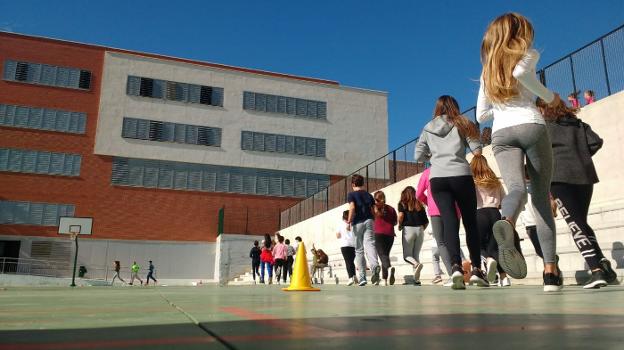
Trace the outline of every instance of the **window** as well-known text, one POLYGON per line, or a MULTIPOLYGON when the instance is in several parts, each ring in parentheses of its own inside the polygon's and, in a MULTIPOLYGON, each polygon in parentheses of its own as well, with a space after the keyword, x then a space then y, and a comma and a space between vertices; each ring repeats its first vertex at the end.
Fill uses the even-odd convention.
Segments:
POLYGON ((248 131, 241 131, 241 149, 244 150, 294 154, 318 157, 326 157, 326 140, 322 139, 294 136, 264 133, 248 131))
POLYGON ((0 200, 0 224, 28 225, 45 226, 59 226, 59 217, 64 216, 74 216, 75 212, 75 206, 70 204, 39 203, 22 201, 8 201, 0 200))
POLYGON ((76 177, 80 175, 81 155, 63 153, 7 148, 0 148, 0 171, 51 175, 68 176, 76 177))
POLYGON ((187 103, 193 103, 216 106, 223 106, 223 88, 199 85, 168 81, 136 76, 128 76, 127 85, 127 95, 162 99, 187 103))
POLYGON ((113 185, 193 191, 214 192, 222 192, 291 197, 306 197, 329 185, 329 176, 325 175, 250 168, 204 165, 179 162, 122 158, 116 157, 113 161, 111 181, 113 185))
POLYGON ((220 147, 221 139, 222 129, 213 127, 190 125, 166 122, 131 118, 124 117, 123 121, 122 130, 122 137, 126 138, 165 142, 170 142, 220 147))
POLYGON ((4 66, 4 79, 7 80, 35 84, 61 87, 84 90, 89 90, 91 86, 91 71, 76 68, 55 66, 45 64, 6 60, 4 66))
POLYGON ((253 110, 263 112, 284 114, 311 119, 326 119, 326 102, 309 100, 296 98, 272 95, 258 93, 245 91, 243 94, 243 109, 248 110, 253 110))

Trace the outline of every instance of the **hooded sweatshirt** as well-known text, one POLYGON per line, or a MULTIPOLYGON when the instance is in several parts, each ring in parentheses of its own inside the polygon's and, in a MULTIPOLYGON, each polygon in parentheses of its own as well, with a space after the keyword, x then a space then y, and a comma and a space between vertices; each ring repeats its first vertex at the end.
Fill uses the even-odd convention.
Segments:
POLYGON ((415 147, 415 157, 416 161, 429 161, 432 165, 429 178, 443 177, 466 176, 472 176, 471 170, 468 162, 466 159, 466 146, 473 152, 482 149, 479 140, 467 140, 460 136, 459 131, 453 124, 449 123, 446 114, 435 118, 426 125, 415 147))

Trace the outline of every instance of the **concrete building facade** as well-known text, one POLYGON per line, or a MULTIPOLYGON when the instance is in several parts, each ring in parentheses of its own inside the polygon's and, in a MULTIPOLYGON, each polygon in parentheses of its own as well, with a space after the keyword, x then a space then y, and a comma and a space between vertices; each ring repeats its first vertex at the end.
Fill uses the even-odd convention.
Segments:
POLYGON ((0 59, 3 71, 0 87, 0 241, 4 241, 3 255, 19 250, 19 258, 66 259, 66 253, 45 255, 46 249, 32 249, 32 242, 49 242, 50 246, 71 244, 57 235, 58 216, 93 217, 93 232, 79 257, 80 264, 104 269, 113 257, 127 266, 135 259, 167 261, 161 270, 172 276, 181 273, 175 266, 176 257, 185 257, 184 278, 212 279, 215 263, 204 263, 215 251, 219 209, 224 208, 224 233, 261 235, 279 229, 279 212, 387 151, 387 97, 385 93, 345 87, 336 82, 57 40, 0 32, 0 59), (367 141, 367 147, 347 142, 347 135, 367 141))

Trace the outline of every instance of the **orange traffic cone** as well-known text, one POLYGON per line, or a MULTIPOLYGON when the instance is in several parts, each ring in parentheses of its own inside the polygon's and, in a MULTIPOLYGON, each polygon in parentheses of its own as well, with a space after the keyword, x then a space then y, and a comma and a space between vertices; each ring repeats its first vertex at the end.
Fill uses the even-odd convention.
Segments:
POLYGON ((309 270, 307 264, 307 260, 305 247, 303 241, 299 245, 297 253, 295 264, 291 278, 291 283, 289 287, 281 289, 284 291, 320 291, 320 289, 311 286, 311 280, 309 270))

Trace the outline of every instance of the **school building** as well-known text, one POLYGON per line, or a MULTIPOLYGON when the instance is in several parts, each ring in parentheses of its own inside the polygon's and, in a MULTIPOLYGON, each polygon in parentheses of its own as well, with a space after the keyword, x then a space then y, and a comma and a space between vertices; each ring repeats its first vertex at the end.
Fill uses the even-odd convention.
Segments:
POLYGON ((119 260, 128 267, 135 260, 143 264, 153 259, 161 275, 182 278, 213 278, 219 211, 223 208, 223 233, 260 235, 278 230, 281 211, 387 152, 387 93, 343 86, 337 82, 46 38, 0 32, 0 204, 0 257, 43 260, 71 261, 73 243, 57 234, 59 216, 93 217, 93 235, 80 237, 79 264, 89 267, 93 277, 101 277, 112 260, 119 260))

